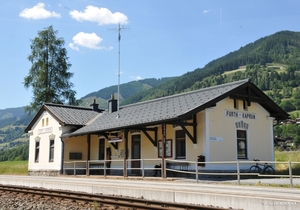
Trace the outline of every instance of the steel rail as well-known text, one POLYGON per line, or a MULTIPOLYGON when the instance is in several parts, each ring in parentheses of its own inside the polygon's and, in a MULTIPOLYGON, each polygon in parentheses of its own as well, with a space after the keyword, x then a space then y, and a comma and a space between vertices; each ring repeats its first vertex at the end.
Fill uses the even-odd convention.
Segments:
POLYGON ((58 190, 39 188, 34 188, 21 186, 5 185, 0 185, 0 191, 8 191, 27 194, 32 194, 42 196, 47 196, 53 198, 58 198, 71 200, 75 201, 94 202, 98 202, 101 206, 109 205, 117 207, 128 207, 134 209, 155 209, 159 210, 168 209, 177 210, 181 209, 190 210, 201 210, 205 209, 210 210, 223 210, 229 208, 223 208, 219 207, 190 204, 175 203, 160 201, 142 199, 111 195, 95 194, 86 193, 82 192, 76 192, 72 191, 58 190))

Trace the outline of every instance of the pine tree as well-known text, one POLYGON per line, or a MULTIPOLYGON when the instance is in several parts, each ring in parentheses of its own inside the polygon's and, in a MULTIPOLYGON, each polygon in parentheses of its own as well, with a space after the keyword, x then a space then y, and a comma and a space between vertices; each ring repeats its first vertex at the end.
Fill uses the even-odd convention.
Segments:
POLYGON ((74 74, 68 71, 71 65, 68 61, 67 52, 65 48, 63 47, 65 42, 63 38, 57 38, 56 36, 58 32, 54 30, 52 26, 50 26, 44 30, 38 32, 38 36, 31 40, 31 53, 28 57, 28 59, 32 64, 28 75, 24 79, 24 86, 27 88, 32 87, 33 94, 34 96, 32 102, 27 106, 25 110, 30 113, 37 110, 43 103, 65 103, 66 100, 68 104, 74 105, 78 103, 75 97, 76 91, 72 90, 73 84, 69 80, 74 74))

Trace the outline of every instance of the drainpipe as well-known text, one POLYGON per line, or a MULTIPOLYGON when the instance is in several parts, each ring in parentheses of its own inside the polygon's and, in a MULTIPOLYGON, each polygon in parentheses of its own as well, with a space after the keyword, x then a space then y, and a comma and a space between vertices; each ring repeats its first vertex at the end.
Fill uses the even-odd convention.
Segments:
POLYGON ((123 176, 126 177, 127 177, 127 167, 128 151, 128 131, 126 130, 124 130, 124 155, 123 170, 123 176))
POLYGON ((164 179, 166 177, 165 170, 165 150, 166 134, 166 125, 164 122, 162 125, 162 136, 163 134, 162 141, 162 147, 161 162, 162 160, 161 165, 161 172, 162 170, 161 175, 162 179, 164 179))
POLYGON ((89 172, 89 167, 90 153, 90 144, 91 136, 92 135, 88 134, 87 139, 87 156, 86 171, 86 175, 89 176, 90 175, 89 172))
POLYGON ((61 158, 61 167, 60 174, 63 174, 64 168, 64 141, 62 137, 60 138, 62 143, 61 158))

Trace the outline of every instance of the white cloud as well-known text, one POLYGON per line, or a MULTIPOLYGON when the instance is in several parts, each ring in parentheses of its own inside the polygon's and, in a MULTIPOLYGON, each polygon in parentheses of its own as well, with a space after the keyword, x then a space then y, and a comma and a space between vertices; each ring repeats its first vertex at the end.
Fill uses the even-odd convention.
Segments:
POLYGON ((79 47, 74 44, 75 43, 70 43, 69 46, 70 48, 75 50, 78 51, 79 51, 79 47))
POLYGON ((142 77, 138 76, 130 76, 130 78, 136 80, 137 81, 142 80, 142 77))
POLYGON ((204 14, 208 13, 212 11, 211 9, 207 10, 204 10, 203 13, 204 14))
POLYGON ((117 24, 127 24, 128 20, 127 16, 119 12, 112 13, 109 9, 105 8, 100 8, 88 5, 86 8, 83 12, 75 10, 70 11, 70 16, 80 22, 85 21, 89 21, 98 23, 98 25, 117 24))
POLYGON ((20 12, 19 16, 26 19, 35 19, 33 20, 42 19, 50 18, 52 17, 59 18, 62 16, 59 13, 47 11, 44 7, 45 7, 45 4, 43 3, 38 3, 38 4, 31 8, 26 8, 20 12))
POLYGON ((69 47, 77 51, 79 51, 79 47, 84 47, 97 50, 102 49, 112 50, 112 47, 103 47, 99 46, 99 45, 103 39, 95 34, 96 33, 88 33, 80 32, 74 36, 72 40, 73 40, 73 42, 69 44, 69 47))

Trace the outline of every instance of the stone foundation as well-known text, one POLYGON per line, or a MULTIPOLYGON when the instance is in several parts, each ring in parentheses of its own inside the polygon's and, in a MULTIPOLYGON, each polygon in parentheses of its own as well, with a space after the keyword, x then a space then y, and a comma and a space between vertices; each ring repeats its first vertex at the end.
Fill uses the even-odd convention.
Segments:
POLYGON ((33 176, 56 176, 60 175, 60 170, 28 170, 28 175, 33 176))

